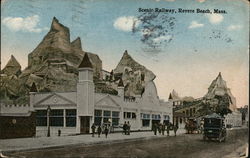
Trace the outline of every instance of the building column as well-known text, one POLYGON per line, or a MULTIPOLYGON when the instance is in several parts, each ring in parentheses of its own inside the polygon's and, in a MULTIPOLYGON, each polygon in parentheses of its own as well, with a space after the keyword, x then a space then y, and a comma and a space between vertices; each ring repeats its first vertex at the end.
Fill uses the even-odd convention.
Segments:
POLYGON ((136 117, 137 121, 136 119, 137 125, 136 127, 139 129, 141 129, 142 125, 141 118, 141 113, 140 115, 141 111, 140 113, 140 108, 138 108, 136 114, 138 115, 136 117))
MULTIPOLYGON (((121 107, 120 114, 119 118, 120 116, 119 121, 119 123, 123 124, 124 122, 124 116, 123 118, 124 109, 125 108, 121 107)), ((111 113, 111 115, 112 115, 112 114, 111 113)))
POLYGON ((63 109, 63 127, 66 127, 66 109, 63 109))
POLYGON ((76 120, 76 133, 80 134, 80 116, 77 115, 76 120))

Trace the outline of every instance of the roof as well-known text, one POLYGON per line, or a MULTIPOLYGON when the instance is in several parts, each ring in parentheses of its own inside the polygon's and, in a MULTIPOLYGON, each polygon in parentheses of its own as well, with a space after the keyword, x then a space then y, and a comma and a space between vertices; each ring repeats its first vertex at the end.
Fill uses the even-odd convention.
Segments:
POLYGON ((120 78, 118 85, 118 87, 124 87, 123 80, 120 78))
POLYGON ((213 118, 222 119, 222 117, 216 113, 212 113, 214 114, 207 115, 203 118, 213 118))
POLYGON ((89 59, 89 58, 86 52, 82 60, 82 61, 79 66, 78 68, 93 68, 93 66, 89 59))
POLYGON ((30 87, 30 92, 37 92, 37 88, 34 82, 33 81, 31 88, 30 87))

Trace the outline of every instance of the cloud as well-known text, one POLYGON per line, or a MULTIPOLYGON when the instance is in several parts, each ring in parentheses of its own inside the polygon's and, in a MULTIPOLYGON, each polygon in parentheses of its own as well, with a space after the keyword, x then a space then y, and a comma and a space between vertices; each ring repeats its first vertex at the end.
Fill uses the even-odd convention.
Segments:
POLYGON ((136 17, 132 16, 122 16, 124 17, 120 17, 115 20, 113 25, 116 29, 124 31, 129 32, 138 27, 140 23, 140 22, 136 17))
POLYGON ((205 16, 209 19, 210 23, 214 24, 218 24, 223 21, 224 17, 220 14, 208 14, 205 16))
POLYGON ((207 0, 196 0, 201 3, 202 3, 206 1, 207 0))
POLYGON ((188 28, 190 29, 202 27, 205 25, 200 23, 199 23, 196 21, 192 21, 189 27, 188 28))
POLYGON ((29 32, 33 32, 38 33, 44 30, 46 30, 49 28, 41 28, 37 27, 38 24, 40 20, 40 17, 37 15, 32 15, 34 16, 29 16, 25 18, 19 17, 7 17, 2 20, 2 23, 11 30, 16 32, 18 31, 29 32))
POLYGON ((238 30, 242 28, 242 26, 240 25, 231 25, 227 28, 229 31, 238 30))
POLYGON ((173 37, 170 35, 166 35, 168 36, 160 36, 156 38, 153 39, 153 41, 157 43, 158 42, 163 41, 167 41, 171 39, 173 37))

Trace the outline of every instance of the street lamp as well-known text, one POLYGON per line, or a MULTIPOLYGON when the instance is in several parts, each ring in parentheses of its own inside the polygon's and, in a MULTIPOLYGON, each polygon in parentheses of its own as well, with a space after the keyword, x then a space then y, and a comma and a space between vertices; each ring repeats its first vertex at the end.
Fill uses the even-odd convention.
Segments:
POLYGON ((47 111, 47 127, 48 129, 47 133, 47 137, 50 137, 50 113, 51 109, 50 106, 48 106, 47 111))

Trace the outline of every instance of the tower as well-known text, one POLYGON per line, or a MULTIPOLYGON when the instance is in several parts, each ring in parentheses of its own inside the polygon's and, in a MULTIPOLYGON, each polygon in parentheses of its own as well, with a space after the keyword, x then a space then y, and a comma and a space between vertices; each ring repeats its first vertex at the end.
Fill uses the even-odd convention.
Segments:
POLYGON ((30 90, 29 95, 30 93, 30 105, 32 112, 34 109, 33 108, 35 101, 35 96, 38 91, 35 83, 33 82, 31 87, 30 90))
POLYGON ((78 74, 77 93, 77 132, 80 133, 89 133, 90 131, 90 123, 92 122, 94 114, 94 92, 93 73, 93 67, 91 63, 87 54, 86 52, 81 63, 78 68, 79 76, 78 74))

